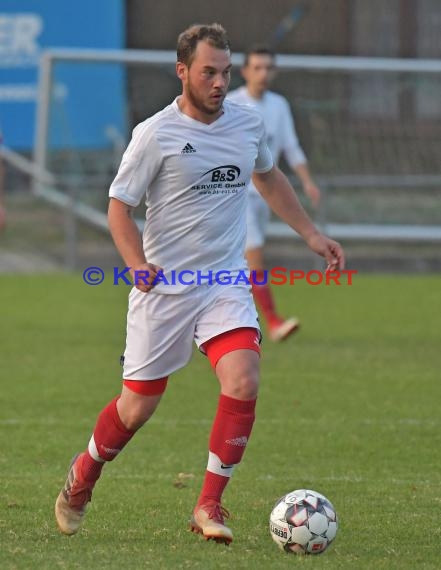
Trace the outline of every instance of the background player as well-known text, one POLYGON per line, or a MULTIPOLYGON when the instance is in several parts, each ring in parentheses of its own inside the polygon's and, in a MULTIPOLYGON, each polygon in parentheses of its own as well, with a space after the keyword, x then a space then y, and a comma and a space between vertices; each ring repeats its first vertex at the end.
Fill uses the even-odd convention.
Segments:
MULTIPOLYGON (((229 99, 237 103, 256 105, 263 118, 267 135, 267 142, 276 165, 282 155, 301 181, 303 190, 310 200, 313 206, 317 208, 320 198, 320 191, 312 179, 305 155, 298 141, 293 118, 287 100, 277 93, 270 91, 269 87, 275 76, 275 54, 268 46, 256 45, 248 49, 245 54, 245 60, 241 72, 246 84, 228 94, 229 99)), ((247 214, 247 232, 246 255, 249 268, 255 272, 257 282, 264 283, 264 247, 266 228, 270 215, 270 209, 253 184, 251 182, 247 214)), ((269 284, 257 284, 251 284, 254 298, 266 321, 270 339, 274 341, 283 340, 298 329, 299 321, 295 318, 283 319, 277 314, 274 301, 269 284)))
POLYGON ((274 211, 295 228, 313 251, 325 257, 331 269, 343 267, 344 257, 340 245, 319 233, 302 208, 284 174, 275 166, 265 140, 263 122, 256 109, 224 101, 229 84, 231 64, 229 42, 221 25, 191 27, 179 36, 176 71, 182 83, 182 95, 156 115, 137 126, 110 190, 109 223, 113 239, 127 266, 131 268, 136 285, 130 292, 122 392, 100 414, 87 449, 73 459, 65 485, 56 501, 55 512, 59 527, 66 535, 77 532, 82 522, 96 482, 105 463, 114 459, 142 425, 152 416, 166 388, 169 375, 187 364, 191 357, 193 340, 209 359, 220 385, 220 398, 209 441, 209 457, 202 489, 191 519, 191 528, 209 538, 228 543, 232 540, 232 532, 224 523, 226 512, 221 503, 222 494, 236 466, 241 460, 248 442, 254 421, 259 378, 259 334, 256 310, 247 284, 229 285, 181 282, 169 286, 170 272, 199 271, 204 275, 227 269, 232 273, 246 270, 245 258, 247 186, 254 169, 254 182, 274 211), (132 212, 144 197, 147 205, 146 222, 142 242, 132 212), (136 280, 136 271, 144 271, 145 280, 136 280))

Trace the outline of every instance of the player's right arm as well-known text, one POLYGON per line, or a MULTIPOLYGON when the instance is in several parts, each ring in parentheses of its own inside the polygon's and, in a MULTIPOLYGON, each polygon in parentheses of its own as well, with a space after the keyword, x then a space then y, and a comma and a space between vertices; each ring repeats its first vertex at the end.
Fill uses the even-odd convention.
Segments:
POLYGON ((141 236, 133 215, 134 207, 130 206, 115 198, 111 198, 108 211, 108 219, 110 231, 116 247, 127 267, 131 267, 130 271, 135 285, 141 292, 147 292, 153 288, 152 283, 158 272, 161 268, 148 262, 145 258, 142 243, 141 236), (135 275, 144 276, 135 280, 135 275), (141 274, 138 272, 148 272, 148 274, 141 274))
POLYGON ((117 248, 127 267, 129 267, 135 285, 140 291, 147 292, 152 288, 152 283, 160 268, 146 261, 140 232, 134 219, 134 210, 148 190, 161 167, 162 155, 156 140, 154 130, 150 128, 148 122, 144 122, 136 127, 129 145, 125 152, 117 174, 109 190, 110 201, 108 212, 108 221, 112 237, 117 248), (136 279, 136 272, 149 272, 141 278, 136 279))

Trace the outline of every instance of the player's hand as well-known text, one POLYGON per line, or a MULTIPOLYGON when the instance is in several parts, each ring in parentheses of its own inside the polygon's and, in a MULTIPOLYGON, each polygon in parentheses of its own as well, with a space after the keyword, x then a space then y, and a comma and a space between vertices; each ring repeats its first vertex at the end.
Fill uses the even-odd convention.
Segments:
POLYGON ((321 197, 321 193, 319 188, 313 181, 309 181, 309 182, 303 185, 303 190, 305 194, 309 199, 310 200, 313 207, 316 208, 318 207, 321 197))
POLYGON ((150 291, 156 284, 154 281, 159 272, 163 272, 162 268, 156 265, 147 262, 131 268, 131 273, 133 281, 135 287, 141 291, 146 293, 150 291))
POLYGON ((317 232, 307 239, 306 241, 311 250, 325 258, 328 264, 326 271, 343 270, 345 265, 345 261, 344 252, 342 246, 337 242, 320 233, 317 232))

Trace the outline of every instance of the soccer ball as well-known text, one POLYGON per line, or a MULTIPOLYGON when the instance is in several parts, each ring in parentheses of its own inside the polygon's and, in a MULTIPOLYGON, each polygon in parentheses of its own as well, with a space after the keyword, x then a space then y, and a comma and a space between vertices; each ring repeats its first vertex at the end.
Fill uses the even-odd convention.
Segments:
POLYGON ((312 490, 301 489, 286 494, 277 501, 270 515, 270 532, 273 539, 281 549, 289 553, 317 554, 323 553, 335 538, 337 532, 338 524, 336 511, 330 501, 324 496, 312 490))

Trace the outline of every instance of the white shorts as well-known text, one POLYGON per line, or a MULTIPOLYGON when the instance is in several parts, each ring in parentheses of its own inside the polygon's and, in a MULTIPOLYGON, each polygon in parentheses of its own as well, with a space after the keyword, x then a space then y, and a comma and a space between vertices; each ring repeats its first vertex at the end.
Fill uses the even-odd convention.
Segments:
POLYGON ((259 330, 258 317, 249 287, 245 285, 236 285, 205 284, 195 287, 182 295, 161 294, 153 292, 144 293, 135 288, 130 292, 127 320, 127 333, 124 360, 123 379, 134 380, 153 380, 165 377, 186 365, 191 360, 193 339, 199 348, 210 339, 222 333, 241 327, 251 327, 259 330))
POLYGON ((265 240, 266 231, 270 216, 270 208, 257 191, 250 190, 248 195, 247 214, 247 229, 246 250, 263 247, 265 240))

